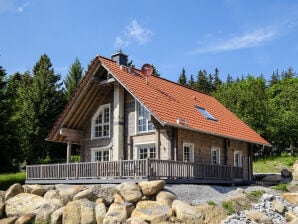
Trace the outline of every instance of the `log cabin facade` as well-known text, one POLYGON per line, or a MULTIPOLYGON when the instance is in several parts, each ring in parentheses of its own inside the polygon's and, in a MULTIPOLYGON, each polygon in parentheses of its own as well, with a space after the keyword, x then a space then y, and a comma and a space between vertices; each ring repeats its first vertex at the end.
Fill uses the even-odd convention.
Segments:
POLYGON ((271 145, 221 104, 215 98, 162 78, 153 76, 146 77, 140 70, 127 66, 127 55, 119 52, 110 59, 98 55, 90 65, 86 74, 80 83, 77 89, 56 122, 49 134, 47 140, 67 143, 67 165, 40 166, 27 166, 27 183, 41 183, 47 179, 53 182, 63 182, 67 181, 79 182, 83 180, 87 182, 112 182, 107 179, 119 182, 133 176, 148 179, 164 178, 170 182, 213 183, 221 182, 226 183, 249 183, 252 179, 252 153, 254 145, 271 145), (74 164, 70 163, 71 144, 80 144, 81 163, 74 164), (89 170, 92 174, 84 174, 84 165, 89 164, 89 170), (132 175, 128 173, 131 166, 135 169, 138 164, 139 175, 134 169, 132 175))

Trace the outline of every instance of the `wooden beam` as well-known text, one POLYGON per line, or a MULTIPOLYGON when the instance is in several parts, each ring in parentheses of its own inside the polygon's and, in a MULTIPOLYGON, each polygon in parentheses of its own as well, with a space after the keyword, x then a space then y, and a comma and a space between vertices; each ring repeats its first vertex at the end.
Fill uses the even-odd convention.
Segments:
POLYGON ((84 132, 81 130, 66 128, 61 128, 59 133, 63 136, 67 138, 66 139, 74 141, 80 141, 80 140, 82 137, 84 132))

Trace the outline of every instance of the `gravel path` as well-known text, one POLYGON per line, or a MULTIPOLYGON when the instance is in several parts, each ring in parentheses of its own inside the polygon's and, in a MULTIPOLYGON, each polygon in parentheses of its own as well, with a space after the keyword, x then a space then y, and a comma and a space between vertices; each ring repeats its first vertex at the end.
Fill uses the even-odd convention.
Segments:
POLYGON ((188 185, 180 184, 182 185, 174 184, 167 184, 165 188, 166 189, 176 194, 179 199, 188 203, 192 205, 202 204, 206 204, 208 201, 212 201, 218 204, 222 202, 225 198, 236 193, 241 189, 245 190, 245 192, 249 192, 258 190, 262 190, 267 193, 273 193, 276 191, 267 187, 259 186, 242 186, 232 187, 213 185, 188 185))

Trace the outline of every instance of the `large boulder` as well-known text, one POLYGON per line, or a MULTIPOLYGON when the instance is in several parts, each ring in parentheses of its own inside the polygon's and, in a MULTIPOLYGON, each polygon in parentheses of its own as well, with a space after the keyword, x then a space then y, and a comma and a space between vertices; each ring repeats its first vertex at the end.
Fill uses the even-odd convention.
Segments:
POLYGON ((127 203, 112 203, 109 208, 108 211, 105 216, 103 222, 103 224, 118 223, 122 223, 126 221, 131 215, 131 214, 135 207, 134 206, 132 203, 127 203))
POLYGON ((295 181, 298 181, 298 160, 296 161, 295 162, 293 165, 292 179, 295 181))
POLYGON ((94 209, 96 204, 86 199, 79 199, 81 200, 77 200, 69 202, 64 208, 63 213, 63 219, 62 223, 67 224, 69 224, 90 223, 88 224, 96 223, 95 217, 95 213, 94 209))
POLYGON ((95 215, 97 224, 103 224, 103 221, 106 214, 106 208, 104 203, 98 203, 95 207, 95 215))
POLYGON ((291 178, 292 176, 291 170, 290 172, 288 169, 282 169, 281 172, 281 176, 284 178, 291 178))
POLYGON ((41 207, 46 203, 46 200, 42 197, 36 195, 25 193, 21 193, 15 196, 16 197, 11 198, 5 202, 5 207, 6 215, 9 217, 14 216, 18 216, 22 215, 26 213, 29 213, 41 207))
POLYGON ((0 220, 0 224, 14 224, 18 218, 17 216, 15 216, 6 218, 0 220))
POLYGON ((130 182, 126 182, 116 186, 116 188, 119 193, 123 199, 127 202, 135 203, 141 199, 142 195, 141 191, 139 187, 136 183, 130 182))
POLYGON ((198 210, 194 207, 180 200, 174 200, 172 206, 172 208, 176 215, 176 217, 186 223, 190 223, 197 224, 201 223, 203 219, 204 218, 202 214, 198 212, 198 210))
POLYGON ((283 198, 293 204, 297 206, 298 204, 298 193, 283 193, 283 198))
POLYGON ((156 201, 169 207, 171 207, 173 202, 173 201, 177 199, 177 196, 174 194, 168 191, 160 191, 156 196, 156 201))
POLYGON ((167 221, 168 219, 172 214, 172 209, 169 207, 165 205, 155 201, 141 201, 139 202, 138 202, 136 207, 133 211, 131 217, 134 218, 143 220, 153 224, 154 223, 158 223, 167 221))
POLYGON ((281 182, 282 180, 282 176, 279 174, 271 174, 273 175, 268 175, 263 178, 262 181, 267 182, 281 182))
POLYGON ((163 189, 166 184, 167 183, 163 180, 156 180, 152 181, 142 181, 138 184, 141 189, 143 194, 146 196, 150 196, 154 195, 163 189))
POLYGON ((0 200, 0 220, 2 218, 5 210, 5 203, 4 202, 0 200))
POLYGON ((50 190, 46 192, 43 197, 47 200, 58 199, 60 199, 60 197, 57 191, 55 190, 50 190))
POLYGON ((19 183, 16 183, 9 187, 5 194, 5 201, 6 201, 11 198, 19 194, 24 192, 23 188, 22 187, 19 183))
POLYGON ((46 190, 43 186, 39 185, 35 184, 37 185, 24 185, 22 186, 24 190, 24 193, 28 193, 35 194, 39 196, 45 196, 43 195, 47 192, 47 188, 46 190))
POLYGON ((65 205, 69 202, 73 200, 74 195, 75 195, 82 191, 86 189, 86 187, 78 185, 76 186, 74 186, 70 188, 61 188, 59 189, 58 187, 58 194, 62 200, 64 205, 65 205))
POLYGON ((32 223, 36 216, 36 214, 34 213, 26 213, 20 217, 16 220, 15 224, 25 224, 32 223))
POLYGON ((62 219, 63 215, 64 207, 62 207, 58 209, 52 213, 51 218, 51 224, 62 224, 62 219))
POLYGON ((149 223, 139 218, 134 218, 132 217, 128 219, 125 223, 126 224, 147 224, 149 223))
POLYGON ((49 201, 48 201, 44 204, 41 207, 38 211, 38 212, 35 219, 35 223, 37 224, 50 223, 52 213, 56 211, 58 209, 64 206, 61 200, 57 199, 53 199, 49 201))

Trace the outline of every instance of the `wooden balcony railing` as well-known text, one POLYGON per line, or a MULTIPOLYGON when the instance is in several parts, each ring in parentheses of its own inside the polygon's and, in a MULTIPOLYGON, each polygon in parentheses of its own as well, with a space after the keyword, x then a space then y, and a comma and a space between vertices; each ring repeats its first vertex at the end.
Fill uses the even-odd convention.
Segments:
POLYGON ((175 179, 184 178, 189 179, 222 180, 228 180, 243 179, 243 169, 239 167, 220 165, 216 165, 195 163, 178 161, 161 160, 151 159, 146 159, 142 160, 124 160, 100 162, 85 162, 79 163, 59 164, 37 165, 28 165, 26 168, 26 180, 64 180, 96 178, 98 179, 105 178, 109 179, 126 178, 137 178, 150 180, 162 178, 171 179, 175 179))

